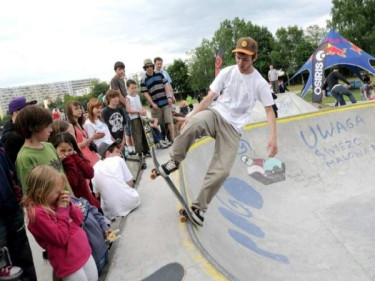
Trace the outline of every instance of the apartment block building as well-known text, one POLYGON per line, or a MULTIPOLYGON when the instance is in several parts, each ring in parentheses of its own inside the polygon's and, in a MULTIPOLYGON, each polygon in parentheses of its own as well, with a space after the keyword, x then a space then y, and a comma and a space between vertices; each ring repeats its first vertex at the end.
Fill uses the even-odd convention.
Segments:
POLYGON ((25 96, 27 101, 33 100, 37 100, 39 104, 43 104, 43 100, 50 99, 53 101, 59 98, 63 99, 64 95, 68 95, 77 96, 84 95, 90 93, 90 86, 93 79, 89 77, 89 79, 74 80, 70 81, 58 82, 42 84, 22 86, 17 87, 5 88, 0 88, 0 116, 4 116, 7 112, 9 103, 13 98, 20 96, 25 96))

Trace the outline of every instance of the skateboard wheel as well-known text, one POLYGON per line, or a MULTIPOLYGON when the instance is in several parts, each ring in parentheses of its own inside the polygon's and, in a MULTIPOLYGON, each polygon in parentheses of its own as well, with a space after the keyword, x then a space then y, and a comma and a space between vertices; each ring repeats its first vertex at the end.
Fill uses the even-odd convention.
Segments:
POLYGON ((150 179, 155 179, 157 176, 157 174, 153 172, 152 172, 150 176, 152 178, 150 179))
POLYGON ((185 216, 181 215, 180 218, 180 222, 184 223, 188 220, 187 219, 185 216))

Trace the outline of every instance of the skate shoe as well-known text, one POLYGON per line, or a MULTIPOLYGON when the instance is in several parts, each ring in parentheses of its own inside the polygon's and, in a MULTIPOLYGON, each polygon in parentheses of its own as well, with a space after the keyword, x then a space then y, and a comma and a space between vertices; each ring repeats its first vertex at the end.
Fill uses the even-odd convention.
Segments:
POLYGON ((150 153, 150 151, 147 151, 143 153, 143 156, 149 158, 151 158, 152 157, 150 153))
POLYGON ((204 219, 204 214, 205 212, 194 206, 191 206, 192 216, 192 217, 196 223, 200 224, 198 225, 203 225, 204 219))
POLYGON ((171 159, 169 161, 162 165, 161 166, 160 172, 165 176, 167 176, 171 173, 179 169, 179 163, 171 159))
POLYGON ((168 148, 168 145, 163 144, 165 143, 160 142, 156 144, 157 149, 164 149, 168 148))
POLYGON ((159 141, 164 145, 164 146, 169 147, 172 145, 172 141, 171 143, 170 141, 166 139, 166 140, 159 141))

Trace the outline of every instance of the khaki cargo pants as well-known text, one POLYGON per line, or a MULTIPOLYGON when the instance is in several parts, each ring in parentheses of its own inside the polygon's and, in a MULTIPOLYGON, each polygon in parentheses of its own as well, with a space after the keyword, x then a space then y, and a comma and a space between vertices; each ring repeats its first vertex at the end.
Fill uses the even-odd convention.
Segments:
POLYGON ((214 154, 203 182, 203 185, 197 198, 192 204, 205 212, 209 203, 221 187, 226 178, 228 177, 236 157, 241 135, 235 130, 231 124, 224 120, 218 112, 211 108, 209 108, 194 115, 188 122, 179 136, 175 140, 173 145, 170 150, 171 159, 180 162, 184 160, 188 150, 195 140, 205 136, 209 136, 215 139, 215 145, 214 154))

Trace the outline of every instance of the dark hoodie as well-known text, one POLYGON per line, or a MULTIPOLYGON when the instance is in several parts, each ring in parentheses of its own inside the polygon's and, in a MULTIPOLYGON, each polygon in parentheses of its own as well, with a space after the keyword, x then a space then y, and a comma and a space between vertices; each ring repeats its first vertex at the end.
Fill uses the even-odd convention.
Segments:
POLYGON ((4 146, 4 148, 9 157, 13 164, 14 166, 16 161, 18 153, 23 145, 25 140, 22 136, 18 135, 14 130, 14 124, 13 124, 11 119, 4 125, 3 134, 1 140, 4 146))
POLYGON ((19 208, 19 203, 22 197, 22 191, 20 187, 19 182, 16 176, 15 170, 13 165, 10 161, 2 145, 0 140, 0 176, 1 180, 0 189, 0 211, 3 208, 19 208))

